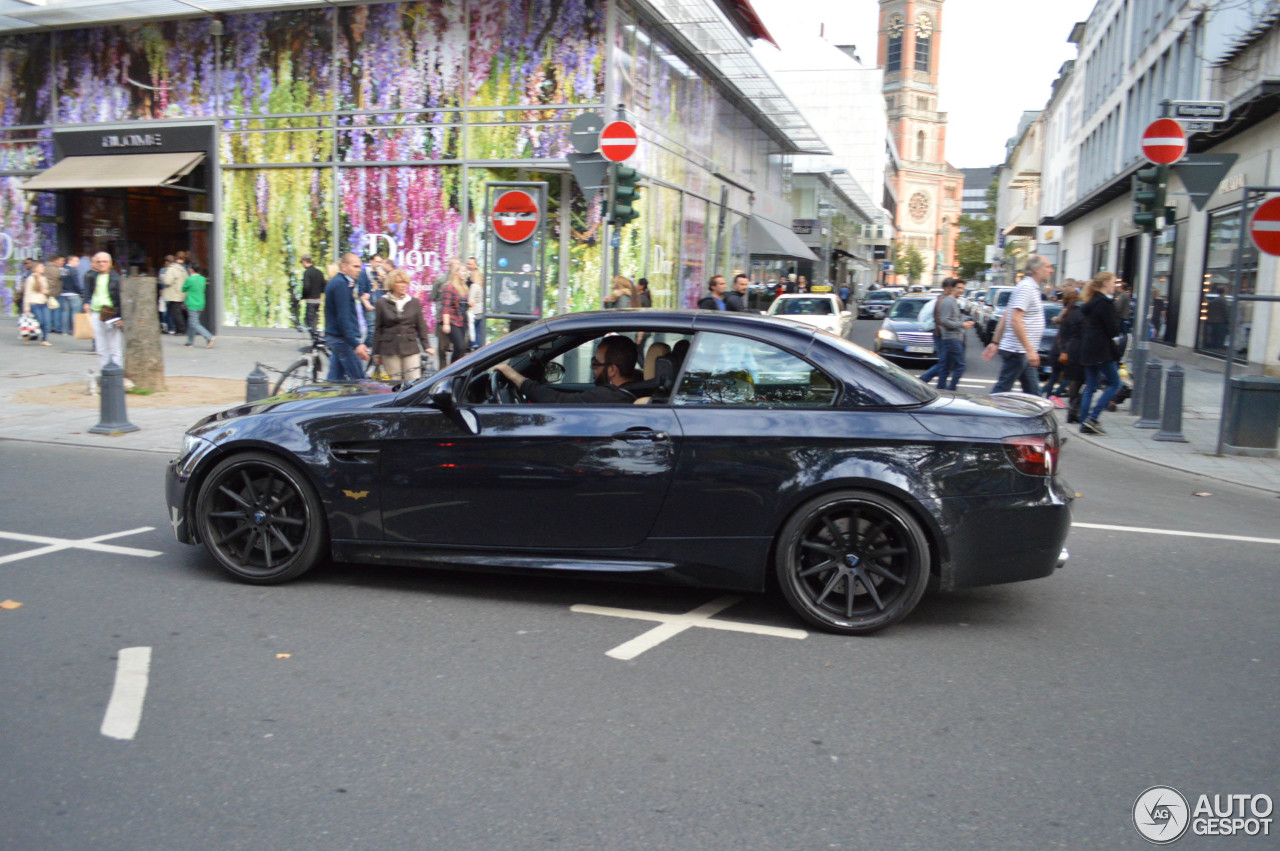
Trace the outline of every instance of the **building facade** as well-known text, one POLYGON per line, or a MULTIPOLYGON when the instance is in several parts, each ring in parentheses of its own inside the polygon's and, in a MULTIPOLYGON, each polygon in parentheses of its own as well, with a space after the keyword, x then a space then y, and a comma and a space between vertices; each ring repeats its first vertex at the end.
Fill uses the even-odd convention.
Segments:
MULTIPOLYGON (((1277 259, 1258 253, 1247 238, 1239 253, 1241 189, 1245 186, 1280 186, 1280 83, 1280 2, 1204 8, 1198 3, 1100 0, 1087 21, 1071 32, 1080 53, 1061 81, 1046 111, 1045 187, 1040 224, 1060 231, 1060 274, 1082 280, 1105 268, 1132 282, 1151 282, 1147 333, 1154 343, 1185 348, 1214 357, 1225 357, 1230 349, 1226 327, 1238 264, 1243 293, 1277 294, 1277 259), (1235 154, 1236 161, 1201 210, 1192 204, 1175 166, 1167 192, 1176 217, 1155 239, 1151 250, 1133 221, 1132 174, 1147 166, 1139 141, 1146 125, 1162 114, 1162 100, 1218 100, 1227 102, 1230 116, 1210 131, 1188 133, 1190 153, 1235 154)), ((1241 335, 1234 353, 1237 358, 1269 372, 1280 372, 1280 311, 1269 303, 1240 302, 1241 335)))
POLYGON ((214 318, 221 326, 280 327, 292 324, 305 253, 322 265, 344 251, 383 253, 410 272, 416 294, 442 274, 451 256, 485 255, 485 187, 490 181, 544 181, 548 188, 543 313, 597 308, 611 272, 648 277, 655 306, 694 306, 710 272, 749 266, 753 219, 791 229, 790 160, 794 152, 826 150, 777 90, 757 83, 765 75, 749 58, 748 38, 764 31, 740 14, 746 4, 658 3, 636 8, 624 0, 421 0, 367 5, 294 4, 272 11, 33 29, 0 35, 0 272, 8 290, 18 283, 23 256, 108 250, 124 266, 153 271, 166 254, 182 247, 209 270, 214 318), (634 122, 642 142, 631 162, 642 174, 641 218, 612 238, 597 195, 575 184, 566 161, 569 123, 586 111, 634 122), (119 156, 101 188, 24 192, 24 183, 65 159, 119 156), (154 154, 192 156, 177 172, 156 175, 154 154), (121 177, 126 162, 151 168, 144 177, 121 177), (700 20, 718 41, 691 41, 700 20), (761 97, 784 106, 766 118, 761 97))
POLYGON ((942 0, 879 0, 880 19, 879 24, 878 63, 884 68, 884 95, 888 112, 889 134, 897 150, 900 162, 897 174, 895 223, 901 247, 915 247, 925 259, 924 281, 933 284, 955 273, 955 244, 962 201, 963 174, 947 163, 945 153, 947 114, 938 111, 939 62, 942 37, 942 0))

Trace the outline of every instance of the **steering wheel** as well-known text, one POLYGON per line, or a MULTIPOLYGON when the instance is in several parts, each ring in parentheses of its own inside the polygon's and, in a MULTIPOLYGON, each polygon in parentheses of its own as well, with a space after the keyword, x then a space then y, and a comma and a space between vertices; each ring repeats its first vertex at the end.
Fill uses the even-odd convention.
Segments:
POLYGON ((500 371, 495 369, 490 372, 489 379, 489 397, 496 402, 502 404, 514 404, 519 401, 516 388, 506 378, 500 371))

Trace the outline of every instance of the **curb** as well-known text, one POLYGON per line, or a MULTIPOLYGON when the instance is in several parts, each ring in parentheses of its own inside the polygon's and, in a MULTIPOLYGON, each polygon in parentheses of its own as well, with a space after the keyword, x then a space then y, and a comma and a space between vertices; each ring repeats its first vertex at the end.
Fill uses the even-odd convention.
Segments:
POLYGON ((1169 470, 1214 481, 1258 491, 1275 496, 1280 496, 1280 489, 1275 489, 1262 485, 1252 484, 1210 473, 1193 471, 1149 457, 1134 454, 1129 452, 1093 435, 1087 435, 1077 431, 1069 436, 1073 438, 1078 438, 1090 445, 1102 448, 1110 452, 1132 460, 1143 462, 1169 470))

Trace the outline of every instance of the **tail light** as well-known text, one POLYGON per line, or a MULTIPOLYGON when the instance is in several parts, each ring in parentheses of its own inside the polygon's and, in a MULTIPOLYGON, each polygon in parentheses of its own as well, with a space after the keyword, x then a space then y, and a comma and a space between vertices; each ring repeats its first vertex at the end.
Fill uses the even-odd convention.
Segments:
POLYGON ((1005 452, 1016 469, 1025 474, 1039 476, 1052 476, 1057 468, 1060 442, 1056 433, 1046 435, 1028 435, 1009 437, 1003 440, 1005 452))

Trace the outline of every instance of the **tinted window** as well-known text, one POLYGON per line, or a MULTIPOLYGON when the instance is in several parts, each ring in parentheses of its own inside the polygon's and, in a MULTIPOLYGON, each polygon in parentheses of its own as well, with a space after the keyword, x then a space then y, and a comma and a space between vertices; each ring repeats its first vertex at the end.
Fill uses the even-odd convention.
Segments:
POLYGON ((685 373, 672 403, 678 405, 750 405, 770 407, 827 407, 833 403, 836 393, 836 384, 819 370, 800 358, 765 343, 731 335, 702 333, 698 336, 685 364, 685 373))
POLYGON ((1045 319, 1046 323, 1050 322, 1061 313, 1063 308, 1060 303, 1046 303, 1043 307, 1045 319))
MULTIPOLYGON (((898 367, 875 354, 840 336, 823 332, 818 332, 824 340, 856 360, 862 368, 871 372, 879 379, 892 385, 916 402, 922 403, 931 401, 938 396, 929 386, 922 383, 912 374, 898 367)), ((879 406, 887 402, 868 392, 864 398, 854 398, 853 403, 859 405, 879 406)))
POLYGON ((997 295, 996 307, 1005 307, 1012 295, 1013 290, 1002 290, 997 295))

